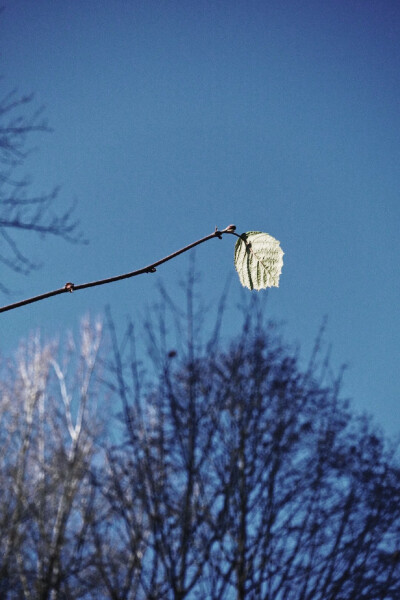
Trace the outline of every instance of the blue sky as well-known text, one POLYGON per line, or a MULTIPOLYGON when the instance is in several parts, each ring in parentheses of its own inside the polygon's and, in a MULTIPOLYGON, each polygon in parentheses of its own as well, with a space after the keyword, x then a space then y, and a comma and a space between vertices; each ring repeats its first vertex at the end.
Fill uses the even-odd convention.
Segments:
MULTIPOLYGON (((37 136, 25 170, 32 175, 32 193, 43 192, 60 183, 59 208, 74 200, 89 246, 73 246, 54 240, 19 239, 22 247, 45 265, 25 279, 3 270, 0 276, 19 294, 1 298, 1 304, 61 287, 66 281, 81 283, 139 268, 218 228, 234 223, 240 232, 260 229, 279 239, 285 253, 280 288, 261 295, 268 315, 285 323, 286 340, 300 343, 306 357, 324 316, 328 315, 327 342, 332 343, 334 364, 348 363, 344 392, 359 410, 368 410, 389 433, 400 432, 399 375, 400 294, 398 257, 400 252, 400 6, 397 1, 201 1, 103 1, 67 2, 17 0, 7 3, 0 20, 1 84, 5 92, 16 86, 23 93, 34 91, 38 105, 43 104, 54 133, 37 136)), ((100 315, 108 303, 117 319, 136 318, 155 297, 157 278, 170 285, 183 278, 188 266, 188 257, 181 257, 160 268, 156 274, 51 299, 1 315, 0 351, 8 355, 31 330, 41 329, 48 337, 76 327, 83 314, 100 315)), ((212 241, 196 250, 196 266, 202 274, 201 291, 215 306, 229 272, 233 272, 233 238, 212 241)), ((231 281, 232 306, 243 299, 239 282, 231 281)), ((233 312, 227 314, 229 332, 234 333, 237 323, 233 312)))

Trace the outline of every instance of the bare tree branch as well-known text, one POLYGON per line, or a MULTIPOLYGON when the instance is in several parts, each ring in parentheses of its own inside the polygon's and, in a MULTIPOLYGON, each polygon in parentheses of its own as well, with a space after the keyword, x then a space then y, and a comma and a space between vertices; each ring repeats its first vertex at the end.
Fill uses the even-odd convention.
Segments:
MULTIPOLYGON (((283 342, 274 324, 264 323, 256 299, 249 302, 238 337, 227 341, 212 332, 209 339, 199 340, 202 323, 193 288, 196 278, 192 272, 186 302, 177 316, 170 301, 150 316, 144 327, 144 340, 131 323, 120 339, 109 314, 103 349, 100 345, 101 326, 83 323, 80 343, 41 344, 38 335, 25 345, 15 359, 0 361, 0 531, 2 539, 0 558, 0 597, 37 600, 108 598, 119 600, 265 599, 274 600, 394 600, 400 597, 400 470, 396 444, 387 440, 368 418, 354 415, 340 393, 341 374, 332 378, 327 360, 317 352, 304 369, 295 351, 283 342), (148 356, 138 350, 142 341, 148 356)), ((221 313, 216 317, 216 332, 221 326, 221 313)))
POLYGON ((154 273, 157 267, 200 244, 215 238, 222 239, 222 234, 233 234, 235 230, 235 225, 230 225, 221 231, 216 228, 213 233, 200 239, 169 255, 143 268, 127 273, 91 282, 80 284, 75 284, 71 282, 66 283, 63 287, 58 289, 5 306, 0 307, 0 313, 15 309, 22 306, 64 293, 68 293, 96 286, 107 284, 129 278, 146 273, 154 273))
MULTIPOLYGON (((79 223, 74 217, 74 204, 60 213, 54 209, 59 190, 55 187, 51 192, 36 196, 29 196, 30 181, 25 175, 21 175, 21 170, 30 152, 27 144, 34 134, 52 131, 43 115, 43 106, 36 110, 31 109, 34 99, 33 95, 23 96, 18 94, 17 90, 13 90, 0 99, 0 261, 10 269, 25 275, 40 266, 22 250, 21 234, 35 234, 42 238, 48 235, 59 237, 71 243, 85 242, 78 228, 79 223)), ((8 287, 2 282, 0 287, 7 294, 8 287)))

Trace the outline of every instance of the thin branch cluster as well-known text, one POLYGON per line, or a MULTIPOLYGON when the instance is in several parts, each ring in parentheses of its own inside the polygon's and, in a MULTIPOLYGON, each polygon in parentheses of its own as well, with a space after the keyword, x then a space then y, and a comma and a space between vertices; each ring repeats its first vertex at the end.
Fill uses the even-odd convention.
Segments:
POLYGON ((245 317, 240 337, 222 342, 221 313, 210 339, 202 340, 203 324, 189 292, 185 316, 173 309, 169 318, 170 299, 165 291, 163 308, 148 320, 145 338, 148 358, 144 361, 141 337, 131 324, 120 339, 110 318, 101 344, 101 325, 83 323, 80 346, 71 337, 61 348, 32 337, 13 362, 3 362, 0 381, 0 528, 3 548, 0 557, 0 597, 14 599, 89 598, 135 599, 292 600, 394 600, 400 596, 400 472, 394 448, 366 418, 355 417, 340 396, 341 377, 333 377, 318 351, 306 369, 300 367, 296 356, 283 342, 273 324, 263 324, 254 305, 245 317))
MULTIPOLYGON (((78 223, 73 216, 73 205, 60 213, 54 209, 56 199, 58 195, 58 188, 34 197, 29 193, 30 179, 21 172, 29 152, 28 143, 35 134, 50 131, 48 124, 44 118, 42 107, 36 110, 32 108, 34 100, 32 95, 24 96, 14 90, 0 98, 0 262, 6 267, 18 273, 27 274, 39 266, 30 252, 22 250, 24 238, 22 234, 35 234, 40 237, 51 235, 59 237, 71 242, 76 242, 82 239, 77 229, 78 223)), ((4 277, 0 282, 0 289, 4 292, 8 290, 4 277)))

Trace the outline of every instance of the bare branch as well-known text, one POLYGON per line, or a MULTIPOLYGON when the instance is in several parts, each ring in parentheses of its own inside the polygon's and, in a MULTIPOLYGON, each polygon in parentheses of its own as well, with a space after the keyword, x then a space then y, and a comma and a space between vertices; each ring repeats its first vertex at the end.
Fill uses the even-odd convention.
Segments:
POLYGON ((213 233, 200 239, 169 255, 143 268, 127 273, 104 279, 82 284, 75 284, 71 282, 66 283, 64 287, 33 297, 5 306, 0 307, 0 313, 4 312, 57 295, 65 293, 69 293, 83 289, 106 284, 129 278, 146 273, 154 273, 157 267, 200 244, 215 238, 222 239, 223 234, 233 234, 235 230, 235 225, 230 225, 221 231, 216 228, 213 233))
MULTIPOLYGON (((0 261, 12 270, 26 275, 39 266, 21 249, 22 245, 11 233, 35 234, 41 237, 52 235, 73 243, 86 243, 78 229, 78 221, 72 217, 75 208, 73 204, 61 213, 55 210, 55 203, 58 193, 57 187, 49 193, 30 197, 28 191, 30 180, 25 176, 21 176, 21 169, 30 152, 27 147, 28 139, 38 132, 51 132, 47 122, 43 117, 43 107, 28 113, 33 101, 33 95, 21 96, 15 89, 0 100, 0 232, 3 238, 0 244, 0 261)), ((2 284, 1 289, 6 292, 8 287, 2 284)))

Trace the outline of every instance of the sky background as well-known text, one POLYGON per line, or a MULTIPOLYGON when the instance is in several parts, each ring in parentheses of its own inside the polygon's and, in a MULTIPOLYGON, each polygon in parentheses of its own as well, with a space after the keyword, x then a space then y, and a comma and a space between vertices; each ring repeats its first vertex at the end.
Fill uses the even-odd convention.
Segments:
MULTIPOLYGON (((233 223, 239 232, 261 229, 279 239, 285 253, 280 288, 260 293, 266 315, 283 322, 286 341, 300 344, 306 359, 325 314, 328 318, 326 343, 332 344, 333 365, 349 364, 343 391, 357 410, 370 412, 389 434, 399 434, 400 240, 400 4, 397 0, 287 1, 132 1, 124 0, 94 1, 15 0, 6 3, 0 19, 0 65, 2 96, 14 87, 22 93, 35 92, 36 105, 44 105, 53 133, 37 135, 24 170, 32 176, 31 195, 62 185, 58 201, 60 211, 73 200, 89 246, 73 246, 56 239, 19 238, 21 248, 43 263, 43 268, 24 279, 1 267, 0 278, 17 293, 0 299, 2 305, 63 286, 66 281, 81 283, 138 269, 201 237, 233 223)), ((0 352, 9 356, 28 332, 41 329, 48 338, 77 328, 81 316, 102 314, 109 304, 116 320, 137 319, 156 296, 157 279, 170 286, 170 294, 181 303, 183 293, 173 285, 184 278, 190 262, 185 255, 159 268, 157 275, 149 275, 40 302, 0 315, 0 352)), ((222 241, 212 240, 196 250, 196 265, 201 274, 200 291, 208 301, 212 315, 229 273, 234 273, 233 258, 234 238, 226 235, 222 241)), ((231 306, 244 301, 240 283, 235 277, 230 286, 231 306)), ((228 309, 226 330, 232 335, 239 330, 235 310, 228 309)))

